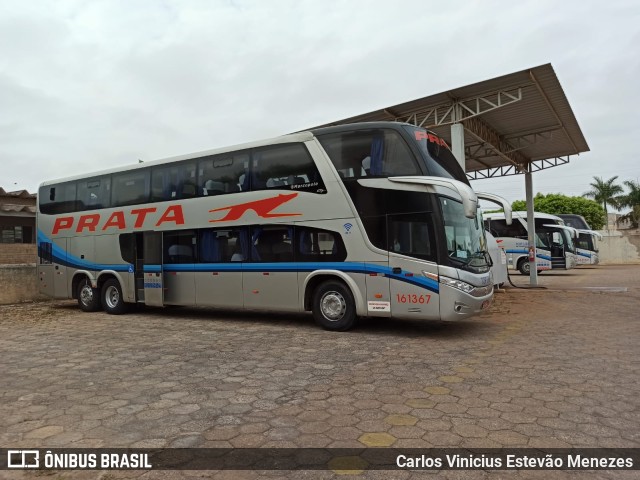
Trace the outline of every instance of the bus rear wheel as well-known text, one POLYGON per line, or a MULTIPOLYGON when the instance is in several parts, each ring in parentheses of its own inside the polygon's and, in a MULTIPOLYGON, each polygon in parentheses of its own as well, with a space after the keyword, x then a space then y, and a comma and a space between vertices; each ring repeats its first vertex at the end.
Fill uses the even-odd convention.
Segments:
POLYGON ((314 293, 312 310, 315 322, 323 328, 328 330, 339 331, 345 331, 350 329, 355 325, 357 318, 355 303, 353 295, 348 287, 343 283, 339 281, 329 280, 319 285, 314 293))
POLYGON ((109 314, 121 314, 126 312, 127 306, 124 301, 121 287, 118 281, 114 279, 109 279, 104 284, 102 288, 102 301, 105 312, 109 314))
POLYGON ((86 312, 94 312, 100 310, 102 306, 100 291, 99 289, 92 288, 90 281, 86 278, 78 284, 77 291, 77 298, 80 309, 86 312))

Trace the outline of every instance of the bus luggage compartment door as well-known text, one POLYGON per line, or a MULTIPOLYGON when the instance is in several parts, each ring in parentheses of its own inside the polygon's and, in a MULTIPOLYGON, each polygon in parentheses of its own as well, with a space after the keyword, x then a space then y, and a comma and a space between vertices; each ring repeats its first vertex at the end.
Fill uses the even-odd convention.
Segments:
POLYGON ((156 232, 143 232, 143 268, 144 290, 144 299, 146 305, 155 306, 164 306, 164 291, 162 265, 162 233, 156 232))
POLYGON ((54 298, 59 298, 63 299, 70 298, 68 287, 68 268, 66 264, 67 258, 67 245, 68 239, 64 238, 54 239, 54 243, 60 253, 58 259, 60 263, 54 262, 53 282, 54 284, 54 298))

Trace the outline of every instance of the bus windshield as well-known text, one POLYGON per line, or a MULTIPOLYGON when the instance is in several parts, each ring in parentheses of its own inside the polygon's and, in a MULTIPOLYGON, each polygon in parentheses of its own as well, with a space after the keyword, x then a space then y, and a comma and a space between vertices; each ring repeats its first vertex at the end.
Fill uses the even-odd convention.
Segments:
POLYGON ((446 197, 439 197, 443 214, 448 256, 454 265, 476 272, 483 272, 489 269, 489 258, 481 213, 479 209, 477 215, 473 220, 465 217, 462 203, 446 197))
POLYGON ((569 252, 575 253, 575 247, 572 236, 570 232, 564 229, 562 229, 562 234, 565 240, 566 247, 569 252))
POLYGON ((446 143, 443 139, 423 128, 406 125, 405 128, 409 133, 418 146, 423 156, 426 167, 429 175, 456 179, 468 185, 468 180, 463 170, 446 143))
POLYGON ((585 250, 598 252, 598 250, 596 245, 595 236, 587 233, 580 233, 577 242, 577 247, 585 250))

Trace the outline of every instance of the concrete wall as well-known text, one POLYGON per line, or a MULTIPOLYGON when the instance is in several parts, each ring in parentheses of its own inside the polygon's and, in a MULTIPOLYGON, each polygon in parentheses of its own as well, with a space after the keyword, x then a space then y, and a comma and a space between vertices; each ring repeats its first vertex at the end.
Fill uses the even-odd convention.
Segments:
POLYGON ((0 304, 7 304, 41 300, 49 298, 38 294, 36 268, 35 264, 21 265, 0 265, 0 304))
POLYGON ((11 264, 34 264, 37 260, 37 244, 15 243, 0 243, 0 265, 11 264))
POLYGON ((636 231, 602 231, 603 236, 603 240, 599 242, 599 251, 600 263, 605 264, 640 264, 640 232, 636 231))

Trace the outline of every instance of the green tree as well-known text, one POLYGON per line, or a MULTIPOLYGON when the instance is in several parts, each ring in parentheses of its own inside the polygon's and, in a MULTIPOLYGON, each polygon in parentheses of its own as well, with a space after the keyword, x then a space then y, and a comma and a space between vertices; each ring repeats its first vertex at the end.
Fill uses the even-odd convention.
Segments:
POLYGON ((617 201, 619 208, 629 208, 632 210, 618 219, 619 222, 628 220, 631 224, 632 228, 638 228, 640 221, 640 182, 636 181, 625 181, 624 184, 629 190, 628 192, 618 197, 617 201))
MULTIPOLYGON (((537 212, 546 213, 555 215, 560 214, 575 214, 583 216, 589 225, 596 230, 602 229, 606 222, 606 215, 604 210, 598 202, 582 197, 571 197, 560 194, 545 194, 538 193, 534 198, 534 210, 537 212)), ((526 211, 526 203, 523 199, 513 202, 512 207, 513 211, 526 211)))
POLYGON ((618 196, 623 192, 623 188, 614 182, 617 180, 618 176, 614 176, 605 181, 601 178, 596 176, 594 178, 594 182, 590 183, 592 189, 584 193, 584 196, 593 198, 597 203, 602 204, 606 215, 608 214, 608 210, 607 206, 610 205, 617 208, 618 196))

